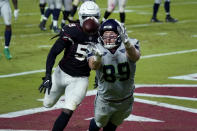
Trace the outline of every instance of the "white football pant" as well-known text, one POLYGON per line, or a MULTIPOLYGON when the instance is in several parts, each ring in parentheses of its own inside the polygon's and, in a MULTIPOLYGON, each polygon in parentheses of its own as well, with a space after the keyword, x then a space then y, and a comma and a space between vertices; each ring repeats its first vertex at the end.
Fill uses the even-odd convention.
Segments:
POLYGON ((59 66, 57 66, 57 67, 52 75, 52 87, 49 95, 48 96, 48 91, 46 91, 43 105, 46 107, 52 107, 59 99, 64 93, 64 103, 62 108, 68 109, 74 111, 80 103, 81 103, 85 96, 87 91, 88 85, 89 82, 88 77, 73 77, 67 74, 61 70, 59 66))

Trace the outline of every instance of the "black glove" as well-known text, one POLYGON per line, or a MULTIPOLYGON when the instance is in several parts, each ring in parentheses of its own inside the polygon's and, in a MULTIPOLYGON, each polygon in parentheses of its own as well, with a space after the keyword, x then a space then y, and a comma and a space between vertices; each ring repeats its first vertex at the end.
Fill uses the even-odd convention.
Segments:
POLYGON ((42 78, 43 82, 40 86, 39 88, 40 94, 43 90, 44 88, 44 92, 45 94, 47 88, 48 90, 48 94, 50 94, 51 86, 52 86, 51 75, 46 75, 46 76, 42 78))

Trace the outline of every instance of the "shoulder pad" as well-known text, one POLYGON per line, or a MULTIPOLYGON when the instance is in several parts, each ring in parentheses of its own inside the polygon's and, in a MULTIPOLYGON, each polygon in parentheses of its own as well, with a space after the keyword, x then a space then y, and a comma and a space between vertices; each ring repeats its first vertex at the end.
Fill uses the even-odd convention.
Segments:
POLYGON ((62 32, 63 34, 62 35, 68 34, 65 36, 70 36, 70 37, 78 35, 77 34, 77 32, 81 32, 81 26, 80 28, 79 24, 75 23, 71 23, 67 25, 62 28, 62 32))

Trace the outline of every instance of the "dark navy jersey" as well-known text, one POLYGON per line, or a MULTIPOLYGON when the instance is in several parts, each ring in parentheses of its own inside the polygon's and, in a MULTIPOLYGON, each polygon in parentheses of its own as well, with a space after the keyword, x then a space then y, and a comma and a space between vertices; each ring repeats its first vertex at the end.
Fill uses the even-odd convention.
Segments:
POLYGON ((50 55, 51 55, 53 56, 52 59, 57 58, 55 57, 63 50, 64 50, 64 55, 60 61, 59 63, 59 67, 66 73, 72 76, 76 77, 85 76, 89 76, 90 74, 90 69, 86 58, 87 54, 86 52, 88 44, 96 44, 97 42, 98 34, 90 36, 86 34, 82 31, 82 29, 78 23, 72 23, 67 25, 63 28, 59 38, 54 45, 51 50, 48 56, 47 62, 48 64, 48 71, 46 71, 47 74, 47 72, 51 73, 50 70, 52 69, 51 64, 53 67, 54 63, 49 59, 50 55), (52 54, 56 54, 56 56, 55 56, 52 54))

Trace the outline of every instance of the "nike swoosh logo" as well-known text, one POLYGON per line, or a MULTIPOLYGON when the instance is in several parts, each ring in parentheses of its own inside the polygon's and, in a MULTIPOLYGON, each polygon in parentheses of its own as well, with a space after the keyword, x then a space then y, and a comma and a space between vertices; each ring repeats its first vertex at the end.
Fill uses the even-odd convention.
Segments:
POLYGON ((50 81, 48 80, 43 83, 45 84, 49 82, 50 81))

